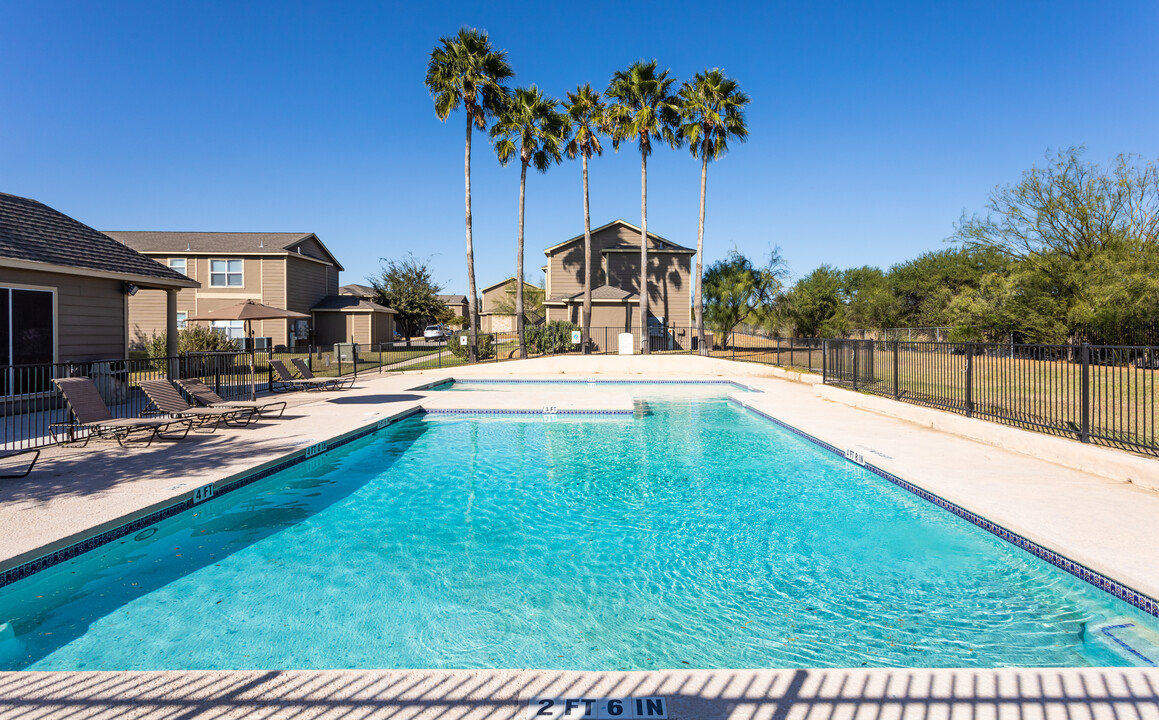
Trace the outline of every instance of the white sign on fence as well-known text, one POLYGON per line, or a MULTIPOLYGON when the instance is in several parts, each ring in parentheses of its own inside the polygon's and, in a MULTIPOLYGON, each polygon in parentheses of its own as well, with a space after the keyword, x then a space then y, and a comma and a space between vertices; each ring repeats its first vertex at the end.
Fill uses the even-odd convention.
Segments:
POLYGON ((459 344, 462 346, 466 346, 468 343, 468 337, 465 333, 459 336, 459 344))
POLYGON ((581 340, 581 331, 577 330, 573 330, 571 333, 571 343, 574 345, 580 344, 581 340))

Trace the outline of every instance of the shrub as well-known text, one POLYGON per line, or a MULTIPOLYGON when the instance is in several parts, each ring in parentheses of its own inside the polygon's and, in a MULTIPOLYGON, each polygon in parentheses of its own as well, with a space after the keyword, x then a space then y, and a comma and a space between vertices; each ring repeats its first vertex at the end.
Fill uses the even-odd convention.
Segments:
POLYGON ((549 354, 570 352, 573 348, 571 341, 571 332, 579 327, 569 321, 555 321, 543 325, 527 327, 525 331, 525 337, 528 348, 531 353, 542 354, 549 354))
MULTIPOLYGON (((237 343, 227 337, 224 333, 209 327, 198 325, 191 325, 178 330, 178 354, 183 355, 192 352, 229 352, 238 350, 237 343)), ((153 335, 145 341, 145 348, 149 357, 154 359, 166 357, 167 339, 166 332, 153 335)))
MULTIPOLYGON (((482 334, 477 334, 477 360, 485 360, 493 358, 495 354, 495 348, 490 335, 482 334)), ((448 344, 453 356, 461 360, 466 360, 468 356, 469 346, 462 344, 459 338, 466 333, 460 331, 452 334, 448 340, 448 344)))

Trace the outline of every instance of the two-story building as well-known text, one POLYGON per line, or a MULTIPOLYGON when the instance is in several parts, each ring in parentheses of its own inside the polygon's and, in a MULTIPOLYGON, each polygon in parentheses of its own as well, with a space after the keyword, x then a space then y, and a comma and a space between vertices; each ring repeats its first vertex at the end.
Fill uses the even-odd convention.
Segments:
MULTIPOLYGON (((480 324, 480 331, 484 333, 507 333, 516 331, 515 314, 514 315, 516 278, 510 277, 482 289, 479 308, 480 324)), ((543 296, 543 290, 530 283, 524 282, 525 325, 534 325, 543 321, 543 317, 537 310, 537 300, 543 296)))
MULTIPOLYGON (((592 327, 630 329, 638 324, 640 281, 641 229, 621 219, 591 230, 592 247, 590 268, 584 265, 584 238, 582 234, 546 249, 546 298, 544 302, 548 322, 563 320, 581 324, 585 275, 590 273, 592 280, 592 327)), ((680 246, 652 233, 648 233, 649 261, 648 275, 649 313, 652 322, 683 329, 691 328, 693 321, 691 302, 691 262, 696 250, 680 246)))
MULTIPOLYGON (((310 314, 313 320, 268 320, 252 322, 254 336, 268 338, 274 347, 353 341, 346 328, 368 324, 360 316, 388 314, 394 311, 344 301, 325 301, 339 296, 339 273, 344 268, 314 233, 106 231, 110 237, 200 283, 200 288, 180 291, 176 300, 179 320, 249 299, 274 307, 310 314), (359 316, 357 322, 347 322, 349 313, 359 316)), ((129 302, 130 342, 141 343, 153 334, 164 331, 164 298, 155 293, 141 292, 129 302)), ((245 332, 242 321, 215 321, 213 325, 232 337, 241 338, 245 332)), ((389 337, 391 328, 374 327, 389 337)))

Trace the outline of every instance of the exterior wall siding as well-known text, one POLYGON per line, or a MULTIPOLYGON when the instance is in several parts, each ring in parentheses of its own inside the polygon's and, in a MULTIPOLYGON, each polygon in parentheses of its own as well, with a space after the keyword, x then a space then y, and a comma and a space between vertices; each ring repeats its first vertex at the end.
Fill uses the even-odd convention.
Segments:
POLYGON ((119 280, 47 272, 0 268, 0 285, 24 285, 54 290, 56 309, 55 322, 56 344, 56 361, 62 362, 110 359, 124 359, 127 335, 126 314, 126 296, 123 291, 123 282, 119 280))
MULTIPOLYGON (((185 289, 178 293, 177 309, 190 317, 250 299, 275 307, 306 313, 325 296, 338 294, 338 271, 336 267, 286 255, 170 255, 159 253, 145 253, 165 265, 170 258, 185 257, 187 276, 202 283, 200 289, 185 289), (210 287, 210 263, 211 259, 241 259, 243 263, 243 286, 210 287)), ((164 291, 142 291, 129 300, 128 332, 130 345, 136 349, 152 334, 165 332, 166 327, 164 291)), ((252 321, 254 336, 269 337, 274 344, 289 346, 289 320, 252 321)), ((302 244, 304 256, 329 260, 314 240, 302 244)))

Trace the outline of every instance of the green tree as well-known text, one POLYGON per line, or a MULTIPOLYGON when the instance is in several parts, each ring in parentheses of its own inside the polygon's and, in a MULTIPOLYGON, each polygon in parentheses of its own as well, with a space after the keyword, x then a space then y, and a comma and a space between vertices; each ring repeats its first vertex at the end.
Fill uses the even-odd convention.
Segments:
POLYGON ((505 167, 513 157, 518 156, 521 168, 518 213, 517 266, 515 288, 515 312, 520 358, 524 360, 527 356, 524 326, 524 230, 526 177, 529 166, 544 174, 551 165, 561 161, 561 150, 569 128, 563 114, 557 110, 559 102, 543 93, 533 84, 528 88, 519 88, 501 112, 491 131, 498 159, 505 167))
POLYGON ((687 144, 693 156, 701 159, 700 202, 693 304, 696 309, 696 322, 701 354, 706 354, 702 296, 702 266, 705 219, 707 171, 709 161, 719 159, 727 153, 729 139, 744 142, 748 133, 743 110, 750 100, 735 81, 725 76, 720 69, 712 69, 694 75, 693 79, 684 83, 679 94, 680 115, 679 138, 687 144))
POLYGON ((787 276, 787 268, 780 255, 779 248, 774 248, 770 253, 768 263, 763 267, 758 267, 747 258, 734 250, 725 258, 709 266, 704 275, 704 307, 703 316, 716 335, 720 346, 727 346, 731 335, 737 326, 746 321, 756 324, 764 321, 771 310, 787 276))
MULTIPOLYGON (((679 121, 679 104, 671 89, 677 80, 669 75, 669 71, 658 72, 658 63, 654 60, 649 63, 638 61, 624 71, 616 71, 605 94, 612 102, 607 112, 609 133, 617 150, 621 142, 634 141, 638 143, 641 160, 641 272, 639 291, 639 326, 647 333, 649 312, 647 216, 647 159, 651 152, 654 139, 673 145, 677 142, 675 128, 679 121)), ((644 343, 642 353, 649 354, 649 343, 644 343)))
POLYGON ((468 360, 473 363, 477 358, 478 309, 474 267, 471 191, 471 149, 473 128, 486 129, 487 119, 501 111, 509 96, 504 82, 515 75, 506 59, 506 51, 494 51, 486 32, 464 27, 455 36, 443 37, 432 51, 426 72, 425 85, 434 98, 435 111, 439 120, 446 121, 452 111, 462 107, 466 116, 466 136, 464 161, 466 246, 468 282, 469 347, 468 360))
POLYGON ((792 334, 803 337, 839 337, 844 335, 849 328, 842 296, 843 277, 841 271, 829 265, 822 265, 807 276, 798 280, 790 290, 778 299, 778 315, 792 334))
POLYGON ((564 105, 571 128, 570 139, 565 148, 568 157, 573 159, 579 156, 582 160, 584 222, 584 296, 582 312, 582 343, 586 348, 590 340, 590 332, 592 308, 592 257, 589 201, 588 162, 592 155, 602 155, 602 148, 598 134, 606 125, 606 105, 602 102, 599 93, 586 84, 567 94, 567 100, 564 105))
POLYGON ((890 290, 886 274, 879 268, 867 266, 843 270, 841 274, 841 296, 846 309, 847 319, 851 326, 861 328, 877 328, 894 326, 897 311, 895 298, 890 290))
POLYGON ((437 296, 443 288, 433 280, 428 259, 423 260, 408 252, 401 260, 383 259, 384 265, 378 275, 368 279, 374 291, 374 302, 394 309, 397 313, 396 320, 407 338, 415 335, 420 326, 430 320, 441 323, 449 321, 452 314, 437 296))
MULTIPOLYGON (((1129 155, 1119 155, 1109 169, 1083 160, 1084 149, 1071 147, 1057 153, 1045 167, 1031 167, 1016 185, 996 189, 990 194, 986 216, 963 217, 954 236, 968 247, 997 251, 1041 275, 1049 287, 1070 339, 1096 318, 1102 305, 1117 296, 1118 272, 1130 272, 1138 262, 1148 263, 1159 240, 1159 167, 1129 155)), ((1140 287, 1147 287, 1146 277, 1135 278, 1140 287)))
POLYGON ((885 278, 895 301, 889 324, 901 327, 933 327, 953 324, 955 319, 946 311, 952 299, 962 292, 979 287, 983 277, 990 273, 1004 272, 1011 263, 1009 258, 994 249, 977 247, 958 247, 925 253, 912 260, 894 265, 885 278))

